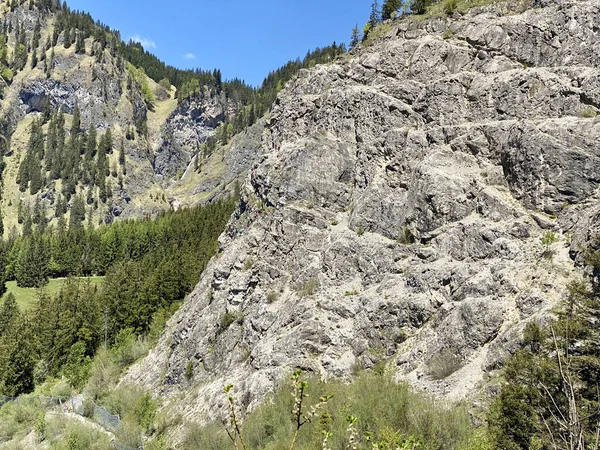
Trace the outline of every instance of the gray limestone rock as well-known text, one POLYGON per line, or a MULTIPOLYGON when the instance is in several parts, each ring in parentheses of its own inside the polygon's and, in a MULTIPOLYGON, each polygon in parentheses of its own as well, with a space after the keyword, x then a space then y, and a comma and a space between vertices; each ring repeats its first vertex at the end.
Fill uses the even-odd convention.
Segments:
POLYGON ((252 409, 297 366, 325 377, 350 377, 357 367, 370 368, 384 360, 398 375, 436 394, 456 399, 473 396, 484 379, 484 374, 501 366, 508 352, 516 350, 525 321, 540 319, 563 297, 566 281, 582 276, 572 262, 599 231, 598 189, 600 185, 600 121, 593 116, 599 107, 600 0, 567 0, 524 11, 509 3, 477 8, 455 19, 397 20, 389 32, 329 65, 303 71, 282 90, 265 125, 259 153, 246 179, 241 206, 220 241, 220 249, 148 358, 131 369, 125 378, 171 395, 182 391, 181 409, 188 417, 203 420, 218 417, 223 404, 222 385, 231 382, 248 397, 245 406, 252 409), (559 236, 552 261, 543 259, 540 238, 549 229, 559 236), (188 390, 184 372, 190 361, 194 367, 194 389, 188 390), (224 314, 234 314, 236 320, 225 327, 224 314))

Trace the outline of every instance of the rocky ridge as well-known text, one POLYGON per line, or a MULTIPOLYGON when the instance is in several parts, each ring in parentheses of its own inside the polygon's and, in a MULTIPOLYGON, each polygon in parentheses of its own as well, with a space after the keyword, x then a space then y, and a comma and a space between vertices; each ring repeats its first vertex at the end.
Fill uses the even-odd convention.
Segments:
MULTIPOLYGON (((168 92, 146 76, 145 81, 157 97, 151 106, 145 101, 139 81, 134 82, 126 63, 107 49, 101 51, 92 38, 86 39, 86 54, 76 54, 74 45, 64 49, 64 31, 58 35, 57 45, 39 52, 37 63, 33 68, 31 54, 26 65, 3 91, 0 119, 2 134, 11 138, 11 148, 6 154, 7 169, 4 173, 2 208, 6 233, 21 226, 16 221, 17 205, 21 202, 33 204, 36 198, 27 192, 19 193, 15 187, 19 166, 26 153, 31 123, 41 117, 46 108, 65 113, 68 127, 76 105, 80 109, 82 129, 87 131, 93 125, 100 135, 110 128, 116 149, 124 138, 127 171, 120 178, 115 174, 108 177, 112 192, 106 204, 99 203, 93 209, 93 223, 110 222, 116 217, 127 218, 152 215, 178 204, 190 205, 211 200, 228 191, 225 187, 232 182, 224 183, 220 172, 209 177, 200 174, 194 187, 189 183, 172 193, 170 187, 181 178, 181 172, 187 168, 200 147, 214 133, 215 129, 226 117, 234 115, 239 105, 221 95, 206 92, 178 105, 174 90, 168 92), (193 191, 208 181, 212 190, 207 196, 194 196, 193 191)), ((12 8, 1 7, 0 17, 8 23, 22 23, 28 42, 33 34, 36 22, 40 21, 42 42, 46 42, 52 35, 56 17, 49 11, 25 5, 12 8)), ((48 220, 53 221, 54 202, 61 188, 60 184, 49 182, 40 195, 50 213, 48 220)), ((109 156, 111 167, 118 166, 118 150, 109 156)), ((15 32, 10 32, 8 46, 15 46, 15 32)), ((199 155, 200 160, 211 159, 212 155, 199 155)), ((82 195, 86 195, 84 185, 77 190, 82 195)))
POLYGON ((408 19, 382 25, 366 44, 330 65, 303 71, 282 91, 265 126, 257 160, 246 179, 242 204, 220 240, 221 249, 148 357, 130 370, 124 381, 138 383, 168 395, 181 392, 176 405, 189 419, 206 420, 218 416, 224 403, 222 385, 234 382, 244 407, 253 408, 297 366, 326 377, 349 377, 358 370, 384 364, 397 375, 431 392, 454 399, 468 398, 486 389, 488 377, 518 345, 524 323, 541 319, 563 297, 566 281, 582 276, 578 266, 580 249, 592 242, 599 227, 600 139, 600 53, 600 1, 544 1, 542 7, 520 10, 521 1, 476 8, 457 18, 408 19), (560 239, 548 251, 539 241, 549 230, 560 239), (184 375, 190 362, 193 369, 192 382, 184 375))

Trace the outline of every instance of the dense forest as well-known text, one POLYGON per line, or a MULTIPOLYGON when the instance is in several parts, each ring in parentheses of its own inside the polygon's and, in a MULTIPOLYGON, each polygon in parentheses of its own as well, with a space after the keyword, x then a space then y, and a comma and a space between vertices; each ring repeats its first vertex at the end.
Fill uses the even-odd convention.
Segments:
POLYGON ((30 391, 48 376, 66 375, 72 377, 74 384, 83 379, 80 371, 91 359, 102 343, 113 344, 121 332, 145 335, 157 320, 159 333, 164 323, 164 315, 176 301, 182 300, 197 282, 207 263, 217 250, 217 240, 234 208, 236 200, 232 199, 203 207, 164 213, 156 219, 123 221, 98 228, 87 228, 74 221, 69 227, 47 228, 40 224, 28 235, 4 241, 0 247, 0 266, 6 269, 3 275, 23 286, 43 287, 49 277, 71 277, 57 296, 50 296, 40 290, 37 304, 31 312, 20 311, 10 293, 0 306, 0 395, 14 395, 30 391), (106 275, 100 289, 75 277, 106 275))

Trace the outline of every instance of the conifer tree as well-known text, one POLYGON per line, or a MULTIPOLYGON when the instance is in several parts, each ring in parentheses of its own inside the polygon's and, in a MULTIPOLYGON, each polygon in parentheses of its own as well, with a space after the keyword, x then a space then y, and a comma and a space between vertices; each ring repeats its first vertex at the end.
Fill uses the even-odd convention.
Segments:
POLYGON ((399 9, 403 6, 403 0, 384 0, 382 11, 382 20, 386 20, 394 18, 399 9))
POLYGON ((371 11, 369 19, 369 22, 371 26, 371 28, 374 28, 377 24, 377 23, 381 22, 381 11, 380 7, 379 2, 378 0, 373 0, 373 2, 371 6, 371 11))
POLYGON ((432 0, 412 0, 410 4, 410 7, 413 13, 418 14, 424 14, 427 12, 427 8, 432 4, 432 0))
POLYGON ((80 228, 82 224, 85 219, 85 207, 84 203, 82 199, 79 195, 76 195, 73 200, 69 220, 69 230, 80 228))
POLYGON ((32 49, 36 50, 38 47, 40 42, 41 36, 41 24, 39 18, 36 21, 34 28, 31 45, 32 49))
POLYGON ((2 336, 9 328, 13 321, 18 315, 19 311, 14 294, 11 291, 6 297, 4 301, 0 306, 0 336, 2 336))
POLYGON ((71 32, 70 28, 67 28, 64 33, 64 48, 66 49, 70 48, 72 42, 71 41, 71 32))
POLYGON ((77 32, 76 42, 75 51, 78 54, 85 54, 85 43, 84 39, 83 34, 82 32, 77 32))
POLYGON ((49 255, 47 244, 41 234, 36 233, 30 238, 25 240, 18 257, 17 265, 15 273, 16 280, 19 287, 40 287, 47 283, 49 255))
POLYGON ((125 161, 125 152, 124 141, 122 138, 121 140, 119 152, 119 164, 122 166, 124 171, 125 161))
POLYGON ((3 369, 0 373, 0 394, 10 396, 14 396, 32 391, 34 387, 34 378, 33 374, 35 365, 35 342, 32 332, 33 328, 27 317, 19 314, 13 321, 7 333, 0 337, 0 365, 3 369))
POLYGON ((55 214, 57 218, 60 218, 64 216, 64 215, 67 211, 67 206, 65 201, 61 194, 59 192, 57 199, 55 209, 55 214))
POLYGON ((352 31, 352 33, 350 43, 350 49, 354 49, 360 42, 361 38, 360 33, 358 26, 358 24, 356 24, 352 31))

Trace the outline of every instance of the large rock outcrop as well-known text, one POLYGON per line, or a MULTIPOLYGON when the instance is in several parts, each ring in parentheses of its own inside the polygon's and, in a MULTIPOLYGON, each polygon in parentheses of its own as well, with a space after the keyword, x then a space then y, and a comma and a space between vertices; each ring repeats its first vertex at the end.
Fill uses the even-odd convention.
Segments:
POLYGON ((169 117, 161 130, 162 140, 154 157, 153 166, 156 174, 173 178, 177 173, 177 171, 186 169, 194 156, 200 152, 201 144, 205 143, 213 134, 218 125, 223 122, 235 112, 234 103, 226 99, 224 95, 195 97, 182 103, 169 117))
POLYGON ((149 357, 129 371, 126 379, 170 394, 184 389, 184 400, 176 403, 190 417, 201 420, 218 416, 222 385, 231 381, 243 393, 244 406, 254 406, 283 379, 292 367, 301 367, 327 377, 350 377, 355 370, 385 362, 397 374, 439 395, 463 399, 484 386, 485 374, 500 367, 508 351, 516 348, 523 324, 544 314, 562 298, 567 280, 581 276, 574 264, 581 247, 593 237, 589 228, 598 229, 600 172, 600 122, 596 117, 600 104, 600 1, 544 1, 544 7, 519 11, 507 3, 474 9, 458 18, 408 19, 382 25, 376 38, 332 64, 304 71, 281 92, 263 133, 259 159, 247 178, 243 203, 221 238, 221 248, 149 357), (549 230, 559 237, 549 257, 539 239, 549 230), (185 373, 191 362, 194 380, 188 382, 185 373))

